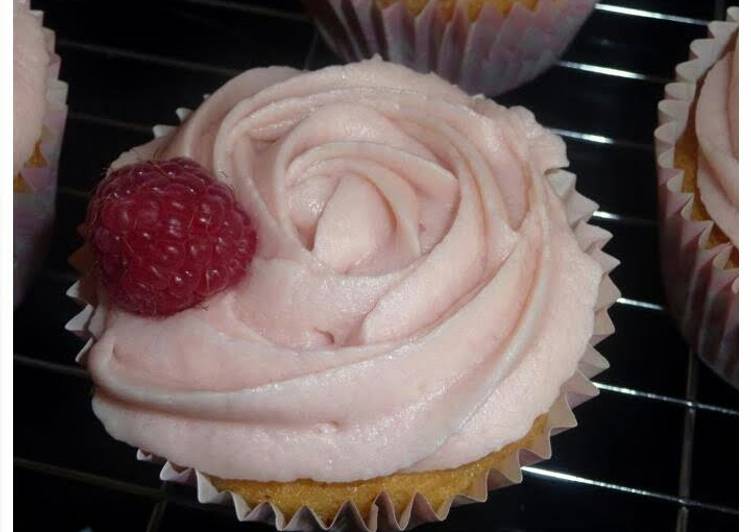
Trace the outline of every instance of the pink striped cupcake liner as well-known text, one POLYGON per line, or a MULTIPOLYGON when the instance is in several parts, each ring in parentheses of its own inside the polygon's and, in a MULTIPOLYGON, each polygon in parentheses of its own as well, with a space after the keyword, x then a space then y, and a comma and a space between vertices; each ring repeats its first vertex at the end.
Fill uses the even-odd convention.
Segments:
POLYGON ((380 9, 376 0, 304 0, 323 38, 338 55, 347 61, 358 61, 378 54, 387 60, 405 65, 421 72, 433 71, 472 94, 481 93, 494 96, 510 90, 534 78, 551 66, 563 53, 593 9, 596 0, 540 0, 534 10, 517 1, 507 14, 501 14, 493 5, 485 4, 474 22, 469 20, 466 10, 457 6, 448 20, 440 11, 441 0, 429 0, 417 16, 411 15, 402 0, 380 9))

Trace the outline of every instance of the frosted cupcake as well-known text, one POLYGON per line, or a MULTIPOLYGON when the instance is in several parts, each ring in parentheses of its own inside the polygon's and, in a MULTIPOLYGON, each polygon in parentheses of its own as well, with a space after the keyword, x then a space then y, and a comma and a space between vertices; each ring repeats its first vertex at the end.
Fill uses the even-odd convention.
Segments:
POLYGON ((408 66, 422 72, 435 72, 471 93, 482 93, 493 96, 514 88, 534 78, 553 64, 562 54, 594 7, 595 0, 304 0, 309 10, 328 45, 347 61, 354 61, 380 54, 384 59, 408 66))
POLYGON ((197 482, 200 501, 233 501, 240 519, 272 521, 280 528, 332 524, 388 529, 444 518, 453 502, 485 499, 487 490, 521 480, 520 466, 550 456, 549 435, 575 424, 570 407, 597 393, 587 379, 608 365, 592 346, 614 331, 606 311, 619 294, 607 275, 617 262, 601 251, 610 234, 586 223, 595 206, 574 190, 575 176, 560 169, 567 164, 563 141, 543 128, 522 108, 507 109, 481 97, 470 97, 439 78, 377 60, 306 73, 282 67, 251 70, 226 83, 176 128, 158 128, 159 138, 122 155, 99 188, 88 213, 88 249, 95 258, 71 293, 89 304, 69 326, 91 339, 82 357, 96 384, 94 411, 112 436, 141 449, 140 458, 166 459, 161 478, 197 482))
POLYGON ((710 23, 710 38, 694 41, 691 45, 692 59, 676 68, 677 80, 666 87, 666 99, 659 103, 660 125, 655 133, 659 175, 662 262, 668 301, 684 335, 694 349, 714 369, 733 384, 738 386, 738 297, 739 237, 738 214, 739 205, 738 134, 738 8, 730 8, 727 21, 710 23))
POLYGON ((20 0, 14 0, 13 15, 14 34, 13 49, 13 135, 14 247, 14 305, 20 301, 30 277, 41 261, 46 240, 53 221, 57 174, 57 165, 67 110, 65 103, 68 86, 57 79, 61 60, 54 54, 54 33, 42 27, 42 13, 30 10, 28 3, 20 0))

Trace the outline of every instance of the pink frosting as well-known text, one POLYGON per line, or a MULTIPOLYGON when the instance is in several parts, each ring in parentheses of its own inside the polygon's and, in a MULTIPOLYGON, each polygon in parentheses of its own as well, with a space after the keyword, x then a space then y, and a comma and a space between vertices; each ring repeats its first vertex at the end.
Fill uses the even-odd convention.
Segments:
POLYGON ((178 463, 221 477, 284 481, 307 477, 321 481, 350 481, 398 472, 448 468, 472 461, 522 437, 559 396, 561 385, 574 374, 591 336, 602 268, 579 247, 546 174, 567 164, 563 142, 539 126, 523 108, 506 109, 480 97, 472 98, 441 79, 378 60, 306 73, 278 67, 248 71, 229 82, 203 103, 176 132, 122 155, 115 166, 141 158, 191 156, 232 187, 258 227, 259 247, 247 280, 202 305, 161 320, 139 318, 100 303, 91 322, 97 338, 87 361, 97 387, 94 409, 112 436, 178 463))
POLYGON ((738 93, 738 47, 736 38, 736 48, 725 55, 711 68, 706 77, 698 99, 696 111, 696 130, 699 146, 697 182, 701 195, 701 199, 710 216, 737 248, 739 244, 739 227, 738 220, 739 198, 738 134, 739 120, 738 93))
POLYGON ((31 12, 27 0, 14 0, 13 71, 13 171, 15 175, 31 155, 35 144, 41 135, 43 121, 46 109, 46 100, 47 80, 50 57, 47 47, 40 14, 31 12))

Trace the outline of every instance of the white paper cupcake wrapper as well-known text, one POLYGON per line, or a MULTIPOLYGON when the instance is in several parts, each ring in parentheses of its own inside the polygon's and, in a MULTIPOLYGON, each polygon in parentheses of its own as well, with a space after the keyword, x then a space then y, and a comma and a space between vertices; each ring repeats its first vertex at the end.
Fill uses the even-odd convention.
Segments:
POLYGON ((715 223, 710 220, 698 221, 691 218, 695 194, 682 191, 684 173, 674 165, 675 145, 684 133, 698 82, 721 56, 738 28, 738 7, 727 10, 727 20, 710 22, 708 38, 693 41, 690 46, 691 59, 676 66, 676 81, 666 85, 664 98, 658 105, 658 126, 655 132, 655 144, 658 173, 658 188, 661 260, 668 303, 684 336, 698 354, 720 375, 737 387, 738 383, 738 297, 739 292, 738 269, 727 269, 726 264, 733 247, 731 243, 708 247, 708 240, 715 223))
MULTIPOLYGON (((60 58, 54 51, 55 36, 53 32, 45 28, 44 33, 51 60, 48 69, 47 94, 47 109, 43 122, 42 131, 39 141, 39 150, 46 163, 42 167, 25 164, 19 172, 25 184, 31 190, 13 193, 14 207, 14 254, 13 258, 14 282, 14 307, 20 302, 31 278, 42 262, 48 238, 54 221, 55 201, 57 186, 57 168, 67 114, 67 84, 59 80, 60 58)), ((31 11, 33 15, 42 19, 43 11, 31 11)))
MULTIPOLYGON (((573 376, 562 385, 560 395, 548 411, 545 429, 526 447, 511 454, 498 469, 491 469, 465 493, 458 493, 435 511, 419 492, 401 513, 397 512, 387 493, 381 493, 374 501, 368 514, 363 517, 352 502, 345 502, 329 525, 310 509, 304 506, 289 517, 273 504, 266 503, 250 506, 239 494, 215 489, 208 476, 192 468, 177 465, 139 449, 136 456, 139 460, 162 463, 160 478, 167 481, 195 485, 199 502, 233 506, 238 520, 268 523, 281 531, 304 530, 401 531, 423 523, 444 520, 452 506, 486 501, 490 490, 522 482, 522 467, 551 457, 550 437, 578 424, 571 409, 597 395, 599 390, 588 380, 610 366, 595 348, 596 344, 613 333, 615 328, 606 311, 621 295, 608 274, 620 263, 602 250, 612 235, 604 229, 586 223, 598 206, 575 190, 576 175, 563 170, 558 170, 547 175, 553 188, 564 204, 567 218, 581 248, 601 265, 603 272, 596 306, 593 334, 573 376)), ((84 276, 69 289, 67 294, 85 307, 65 327, 87 341, 75 360, 85 365, 85 356, 93 343, 96 332, 103 329, 102 314, 96 312, 96 288, 90 277, 84 276)), ((154 127, 155 138, 160 138, 172 132, 175 127, 159 125, 154 127)), ((181 122, 191 111, 183 108, 176 111, 181 122)), ((87 262, 85 257, 71 257, 72 264, 87 262)))
POLYGON ((485 4, 475 21, 469 21, 465 9, 456 6, 451 19, 446 22, 440 14, 441 0, 430 0, 417 16, 411 16, 402 0, 380 10, 375 0, 305 0, 324 39, 346 61, 358 61, 379 54, 386 60, 406 65, 420 72, 433 71, 472 94, 481 93, 493 96, 512 89, 534 78, 553 64, 562 54, 594 7, 595 0, 541 0, 532 11, 520 2, 515 3, 507 14, 503 16, 493 5, 485 4))

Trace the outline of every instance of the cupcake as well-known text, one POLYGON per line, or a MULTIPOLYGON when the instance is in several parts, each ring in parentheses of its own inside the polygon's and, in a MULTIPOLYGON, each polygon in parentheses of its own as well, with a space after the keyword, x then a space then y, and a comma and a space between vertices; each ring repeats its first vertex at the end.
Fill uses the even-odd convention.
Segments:
POLYGON ((378 59, 311 72, 279 67, 251 70, 228 82, 192 112, 181 110, 177 128, 158 127, 156 139, 117 158, 91 201, 86 226, 87 246, 75 259, 84 275, 69 293, 87 306, 68 326, 89 340, 79 360, 88 367, 96 386, 92 409, 112 436, 139 448, 139 458, 164 461, 162 479, 197 483, 199 501, 233 503, 241 520, 269 521, 286 530, 334 525, 386 531, 446 517, 451 504, 486 499, 487 490, 522 480, 519 467, 550 456, 550 434, 576 425, 570 408, 597 394, 588 378, 608 366, 593 346, 614 331, 606 311, 619 295, 607 274, 617 263, 601 250, 610 234, 586 222, 596 206, 575 191, 562 140, 539 125, 527 109, 502 107, 482 97, 472 97, 434 75, 424 75, 378 59))
POLYGON ((659 103, 659 126, 655 132, 658 167, 658 186, 662 265, 668 303, 684 336, 691 346, 715 371, 737 387, 738 383, 738 306, 739 230, 738 221, 739 193, 738 144, 738 9, 730 8, 727 20, 709 24, 709 37, 691 43, 691 60, 676 66, 676 81, 666 86, 665 99, 659 103))
POLYGON ((59 57, 54 53, 54 33, 42 27, 42 12, 30 10, 28 3, 22 0, 14 0, 13 15, 13 171, 14 225, 14 305, 19 303, 33 271, 38 268, 53 220, 57 175, 57 165, 67 111, 66 104, 67 85, 57 79, 60 65, 59 57))
POLYGON ((379 54, 386 60, 406 65, 421 72, 433 71, 472 94, 479 93, 494 96, 514 88, 534 78, 552 65, 562 54, 594 7, 595 0, 304 0, 327 44, 347 61, 355 61, 379 54))

